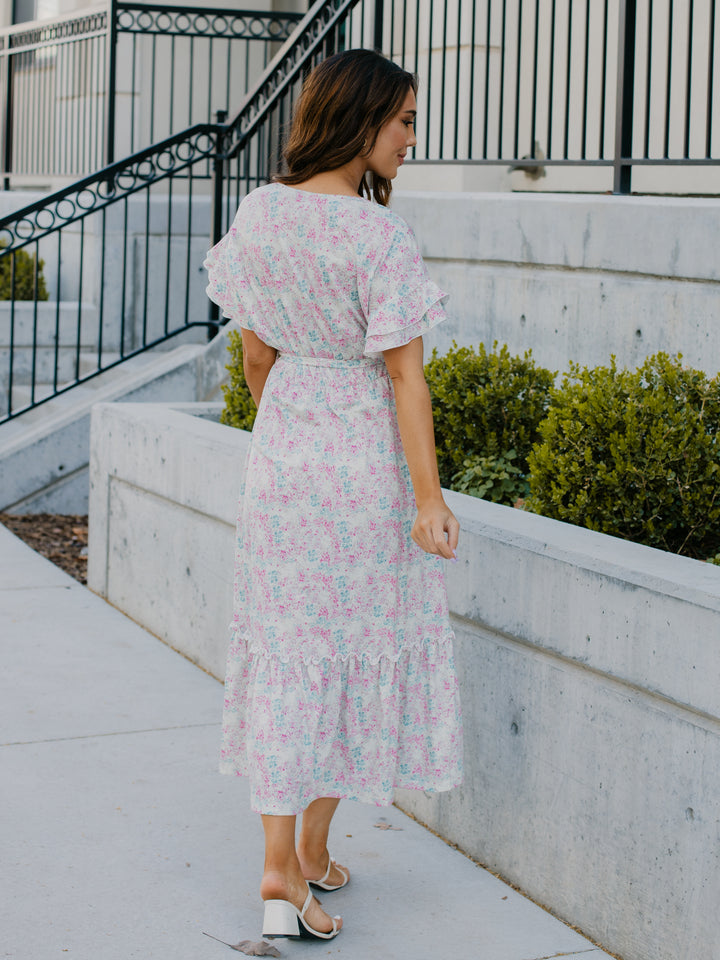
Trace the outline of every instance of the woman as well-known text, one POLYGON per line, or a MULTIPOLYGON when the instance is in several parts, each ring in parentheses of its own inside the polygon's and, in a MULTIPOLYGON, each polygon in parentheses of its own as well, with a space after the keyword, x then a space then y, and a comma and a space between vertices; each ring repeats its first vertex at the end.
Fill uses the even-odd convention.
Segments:
POLYGON ((343 887, 350 877, 326 850, 330 823, 340 797, 390 805, 395 787, 446 791, 461 781, 460 715, 441 558, 453 559, 460 526, 443 500, 437 472, 430 400, 423 373, 422 334, 443 319, 443 293, 429 280, 410 228, 386 207, 392 180, 414 140, 416 78, 371 50, 356 50, 332 56, 315 69, 302 88, 285 154, 289 173, 244 198, 229 234, 208 254, 209 296, 241 327, 245 376, 258 408, 239 513, 234 619, 227 671, 222 770, 250 776, 253 809, 262 815, 267 850, 260 894, 266 903, 263 936, 336 936, 343 922, 327 915, 310 893, 308 882, 328 891, 343 887), (295 817, 304 814, 296 848, 295 817))

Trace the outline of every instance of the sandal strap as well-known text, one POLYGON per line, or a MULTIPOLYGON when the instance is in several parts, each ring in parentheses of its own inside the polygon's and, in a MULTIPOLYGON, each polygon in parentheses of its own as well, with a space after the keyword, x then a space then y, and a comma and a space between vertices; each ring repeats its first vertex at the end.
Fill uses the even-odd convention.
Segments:
POLYGON ((300 918, 304 919, 305 914, 313 899, 313 894, 308 884, 308 889, 307 896, 304 902, 302 909, 300 913, 300 918))
POLYGON ((329 860, 327 868, 322 878, 317 882, 321 883, 325 883, 327 881, 330 874, 335 863, 335 859, 329 856, 329 860))
MULTIPOLYGON (((314 896, 308 884, 308 893, 300 913, 300 917, 301 921, 304 921, 305 914, 314 897, 314 896)), ((333 935, 337 934, 338 929, 337 926, 337 918, 333 917, 332 922, 333 927, 332 932, 333 935)), ((309 925, 305 924, 306 929, 314 930, 309 925)), ((321 935, 328 938, 329 934, 328 934, 321 935)), ((313 931, 317 935, 320 931, 313 931)))

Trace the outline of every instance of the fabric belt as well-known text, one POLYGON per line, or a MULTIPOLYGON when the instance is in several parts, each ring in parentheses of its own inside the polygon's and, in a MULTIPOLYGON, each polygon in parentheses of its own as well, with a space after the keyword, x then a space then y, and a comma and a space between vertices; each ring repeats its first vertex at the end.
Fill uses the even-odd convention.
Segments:
POLYGON ((287 361, 306 365, 328 367, 346 369, 370 369, 382 366, 384 362, 382 358, 366 357, 343 359, 307 356, 292 354, 290 353, 280 352, 277 357, 277 361, 287 361))

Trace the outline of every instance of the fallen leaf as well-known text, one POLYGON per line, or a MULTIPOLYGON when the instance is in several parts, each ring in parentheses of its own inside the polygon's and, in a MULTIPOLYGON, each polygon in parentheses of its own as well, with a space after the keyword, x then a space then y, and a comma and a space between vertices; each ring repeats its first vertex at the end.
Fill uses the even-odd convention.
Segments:
POLYGON ((231 944, 203 931, 203 934, 209 937, 228 946, 232 949, 250 956, 259 956, 282 957, 281 953, 273 946, 263 940, 258 942, 247 940, 241 941, 236 944, 231 944))

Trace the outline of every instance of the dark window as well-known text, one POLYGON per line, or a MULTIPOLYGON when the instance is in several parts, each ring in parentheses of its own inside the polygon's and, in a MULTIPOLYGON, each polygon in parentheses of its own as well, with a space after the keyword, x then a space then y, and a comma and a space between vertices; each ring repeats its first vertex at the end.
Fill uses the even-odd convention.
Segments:
POLYGON ((40 19, 54 18, 58 13, 58 9, 59 5, 58 0, 13 0, 13 23, 17 24, 40 19))

